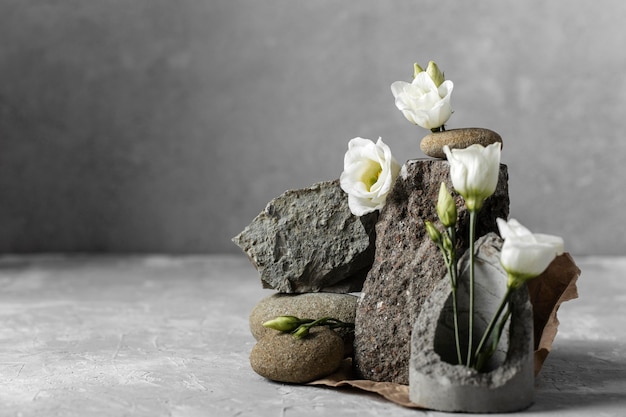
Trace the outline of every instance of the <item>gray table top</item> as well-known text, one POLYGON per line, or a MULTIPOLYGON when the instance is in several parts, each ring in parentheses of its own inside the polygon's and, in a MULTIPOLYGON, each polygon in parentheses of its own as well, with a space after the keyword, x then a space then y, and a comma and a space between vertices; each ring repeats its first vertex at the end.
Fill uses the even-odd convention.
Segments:
MULTIPOLYGON (((282 384, 268 381, 251 371, 247 357, 255 342, 248 329, 248 313, 260 299, 274 292, 262 289, 257 274, 244 256, 213 256, 199 257, 129 256, 41 256, 3 257, 0 262, 0 416, 241 416, 359 416, 390 415, 397 416, 444 415, 439 413, 404 408, 391 403, 379 396, 354 390, 282 384)), ((574 257, 582 272, 578 284, 580 299, 564 303, 559 312, 561 324, 555 343, 536 384, 536 403, 522 414, 529 416, 626 416, 626 258, 574 257)))

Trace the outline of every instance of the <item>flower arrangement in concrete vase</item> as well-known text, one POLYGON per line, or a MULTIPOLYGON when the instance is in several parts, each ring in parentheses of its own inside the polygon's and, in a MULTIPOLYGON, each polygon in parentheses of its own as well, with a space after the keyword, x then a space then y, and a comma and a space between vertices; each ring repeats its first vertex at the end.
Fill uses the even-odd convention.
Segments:
MULTIPOLYGON (((408 383, 370 378, 368 389, 378 382, 384 384, 375 389, 382 395, 390 389, 385 383, 399 384, 406 388, 406 400, 394 400, 400 404, 443 411, 466 412, 510 412, 528 407, 534 398, 533 334, 533 313, 526 283, 541 274, 563 250, 563 240, 555 236, 533 233, 513 219, 507 221, 497 216, 508 216, 508 194, 506 194, 506 210, 497 215, 488 200, 500 187, 498 183, 505 169, 500 165, 502 141, 498 134, 487 129, 471 128, 446 130, 445 125, 453 112, 450 100, 454 85, 431 60, 425 70, 415 63, 412 83, 397 81, 390 86, 396 105, 408 121, 430 131, 419 145, 426 155, 437 158, 438 175, 415 192, 434 197, 439 189, 436 203, 423 196, 416 204, 403 194, 394 193, 394 189, 408 175, 406 165, 402 168, 382 138, 375 141, 359 137, 350 140, 339 180, 324 184, 330 189, 339 188, 341 207, 327 216, 339 218, 338 213, 348 212, 344 223, 372 216, 374 222, 389 213, 397 213, 388 209, 400 206, 408 212, 408 204, 414 204, 415 213, 427 205, 427 216, 405 219, 416 227, 410 228, 400 222, 409 235, 421 234, 419 241, 430 247, 427 258, 437 261, 435 288, 427 286, 430 295, 418 311, 398 302, 401 317, 407 309, 420 312, 412 326, 408 383), (491 232, 477 237, 477 219, 481 210, 492 220, 491 232), (453 186, 451 191, 444 181, 437 187, 440 177, 453 186), (386 207, 389 194, 395 203, 386 207), (500 236, 495 235, 496 223, 500 236)), ((300 318, 285 310, 277 317, 273 306, 266 312, 273 314, 264 319, 262 327, 279 331, 261 338, 251 353, 251 363, 256 372, 270 379, 283 382, 312 383, 338 369, 343 353, 330 352, 333 358, 321 372, 306 372, 294 377, 292 369, 281 369, 282 361, 311 364, 303 361, 323 335, 337 337, 330 329, 354 334, 356 320, 341 321, 326 313, 310 318, 300 318), (282 337, 288 332, 294 337, 282 337)), ((257 239, 265 239, 264 233, 270 230, 263 226, 259 235, 245 230, 237 239, 241 242, 252 241, 248 254, 260 264, 275 261, 276 254, 256 253, 257 239)), ((273 200, 259 217, 261 223, 268 219, 272 225, 277 200, 273 200)), ((309 221, 316 214, 307 211, 296 216, 304 216, 309 221)), ((410 270, 408 282, 418 282, 414 279, 415 270, 410 270)), ((306 243, 302 239, 291 243, 295 248, 306 243)), ((394 329, 393 338, 406 347, 405 339, 398 339, 394 329)), ((323 383, 336 387, 337 378, 323 383)), ((318 252, 322 253, 328 249, 322 242, 318 252)), ((356 351, 357 339, 348 342, 356 351)), ((313 193, 320 188, 313 187, 303 192, 313 193)), ((390 390, 396 392, 403 390, 396 386, 390 390)), ((269 245, 264 250, 269 251, 276 245, 269 245)), ((316 225, 327 222, 314 220, 316 225)))
MULTIPOLYGON (((557 256, 563 254, 563 241, 560 237, 532 233, 515 219, 508 220, 497 219, 499 231, 504 241, 499 252, 499 262, 502 269, 483 270, 489 277, 484 277, 478 287, 476 278, 475 220, 484 200, 490 196, 498 176, 490 173, 499 162, 499 143, 487 146, 475 145, 463 150, 445 148, 455 189, 464 199, 470 215, 468 262, 467 275, 460 274, 456 256, 455 239, 456 205, 443 182, 437 204, 437 213, 444 230, 439 230, 432 222, 426 222, 428 234, 440 250, 447 267, 452 308, 455 354, 449 366, 439 366, 439 378, 432 378, 433 362, 420 352, 415 354, 411 369, 411 397, 413 401, 444 411, 498 412, 515 411, 528 407, 533 400, 532 355, 532 332, 519 327, 519 321, 525 320, 528 326, 532 325, 532 312, 519 311, 521 304, 528 304, 526 282, 542 273, 557 256), (525 349, 515 357, 505 347, 504 356, 494 363, 489 362, 498 349, 507 325, 511 326, 508 342, 511 352, 521 347, 525 349), (467 323, 460 323, 458 293, 460 278, 469 278, 463 287, 467 292, 467 323), (475 304, 477 288, 479 288, 493 299, 494 293, 502 297, 497 305, 484 294, 479 295, 480 303, 478 309, 475 304), (484 319, 482 323, 474 323, 477 315, 484 319), (506 284, 503 292, 501 287, 506 275, 506 284), (433 392, 439 381, 443 386, 433 392), (475 330, 481 330, 482 334, 475 335, 475 330), (490 312, 492 317, 486 321, 490 312)), ((413 338, 423 337, 427 330, 421 329, 420 315, 413 338)), ((437 334, 430 333, 435 353, 437 344, 446 342, 437 339, 437 334)), ((442 325, 442 319, 435 315, 436 325, 442 325)), ((432 310, 423 315, 432 321, 432 310)), ((411 345, 421 346, 420 342, 411 345)))
MULTIPOLYGON (((448 272, 453 333, 454 355, 444 359, 448 364, 433 366, 433 361, 440 362, 438 355, 423 356, 423 352, 412 352, 413 361, 410 370, 411 400, 428 407, 444 411, 495 412, 518 410, 529 406, 533 397, 532 363, 514 366, 503 359, 495 364, 488 364, 498 349, 507 324, 522 319, 520 313, 511 318, 516 309, 513 303, 528 303, 527 298, 520 300, 514 292, 525 290, 526 281, 540 275, 557 256, 563 253, 563 241, 559 237, 532 233, 515 220, 496 219, 503 240, 499 258, 501 269, 495 268, 496 275, 507 275, 506 285, 499 303, 490 302, 489 308, 482 304, 480 313, 475 305, 477 289, 494 293, 493 286, 499 283, 482 280, 480 287, 476 282, 476 218, 484 203, 496 190, 500 168, 501 142, 496 140, 485 147, 478 138, 471 145, 455 143, 455 148, 444 142, 441 148, 450 166, 450 175, 454 189, 463 199, 470 216, 466 274, 460 274, 456 241, 457 206, 454 199, 442 181, 436 207, 442 230, 429 220, 425 222, 427 233, 440 250, 448 272), (459 283, 462 278, 466 278, 463 288, 466 292, 466 321, 461 323, 459 304, 459 283), (491 372, 494 377, 507 366, 507 377, 499 375, 497 379, 487 378, 482 374, 491 372), (483 317, 489 313, 493 315, 484 324, 475 323, 477 314, 483 317), (521 372, 527 375, 516 378, 521 372)), ((390 86, 398 108, 410 122, 432 131, 434 135, 445 131, 444 125, 453 112, 449 101, 454 84, 446 78, 432 60, 425 71, 416 63, 413 83, 398 81, 390 86)), ((446 341, 437 340, 437 327, 445 324, 440 315, 450 311, 440 306, 440 314, 433 314, 433 305, 426 307, 423 314, 430 322, 431 332, 421 328, 414 329, 413 338, 430 336, 432 340, 413 343, 412 348, 428 346, 436 353, 436 344, 446 345, 446 341)), ((516 332, 511 333, 525 335, 526 340, 509 338, 507 343, 527 346, 529 359, 532 351, 532 332, 516 332)), ((419 322, 416 326, 429 326, 419 322)))

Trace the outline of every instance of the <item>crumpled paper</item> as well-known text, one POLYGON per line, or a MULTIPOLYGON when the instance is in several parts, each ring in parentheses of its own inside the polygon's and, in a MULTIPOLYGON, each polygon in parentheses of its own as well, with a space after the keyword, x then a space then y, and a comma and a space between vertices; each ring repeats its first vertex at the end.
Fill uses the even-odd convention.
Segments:
MULTIPOLYGON (((534 318, 534 341, 535 345, 534 360, 535 376, 539 374, 543 364, 550 351, 558 330, 559 321, 557 317, 557 312, 561 304, 578 297, 576 283, 581 271, 576 265, 570 254, 565 253, 555 259, 546 270, 538 277, 528 282, 530 300, 533 306, 534 318)), ((330 376, 308 383, 310 385, 334 387, 350 387, 379 394, 388 400, 402 406, 414 408, 424 408, 417 404, 411 402, 409 398, 409 386, 390 382, 380 382, 355 379, 352 370, 352 360, 349 358, 344 360, 339 370, 330 376)))
POLYGON ((534 355, 535 375, 538 375, 544 362, 550 351, 558 330, 559 321, 557 317, 557 311, 562 303, 573 299, 578 298, 576 283, 581 272, 569 254, 565 253, 554 260, 543 274, 528 282, 529 296, 533 305, 535 354, 534 355))

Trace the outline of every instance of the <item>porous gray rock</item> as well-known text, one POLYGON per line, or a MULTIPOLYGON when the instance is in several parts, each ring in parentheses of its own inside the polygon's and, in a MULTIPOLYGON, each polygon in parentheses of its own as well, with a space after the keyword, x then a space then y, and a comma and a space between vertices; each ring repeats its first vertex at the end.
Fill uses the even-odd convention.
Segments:
POLYGON ((271 380, 290 383, 306 383, 333 373, 340 365, 344 357, 343 340, 334 331, 324 327, 315 327, 310 330, 309 335, 301 339, 295 339, 291 334, 274 331, 265 335, 253 348, 250 355, 250 364, 254 371, 260 375, 271 380))
POLYGON ((340 187, 339 180, 314 184, 311 188, 288 191, 271 201, 261 213, 233 240, 247 255, 258 271, 264 288, 273 288, 282 293, 331 292, 343 293, 360 291, 365 277, 373 261, 377 211, 361 217, 352 215, 348 206, 347 195, 340 187))
POLYGON ((447 145, 452 149, 462 149, 474 144, 478 144, 486 146, 496 142, 502 143, 502 139, 500 135, 492 130, 481 128, 461 128, 431 133, 424 137, 420 143, 420 148, 424 154, 434 158, 440 158, 445 159, 446 157, 443 151, 443 147, 447 145))
MULTIPOLYGON (((423 304, 440 280, 445 276, 446 268, 438 249, 428 236, 423 225, 426 220, 437 222, 436 203, 441 182, 445 182, 449 190, 453 189, 449 174, 449 163, 444 160, 429 159, 425 160, 410 160, 404 165, 381 213, 376 228, 377 235, 375 260, 365 282, 357 308, 355 323, 354 361, 356 373, 360 378, 408 384, 410 351, 410 337, 413 325, 419 314, 423 304)), ((509 206, 507 167, 501 164, 496 193, 486 200, 477 220, 477 237, 497 230, 496 217, 508 218, 509 206)), ((468 246, 469 215, 460 196, 455 195, 459 216, 456 228, 458 255, 462 254, 468 246)))
MULTIPOLYGON (((259 340, 269 333, 275 332, 275 330, 263 327, 262 323, 280 316, 290 315, 303 319, 311 319, 315 320, 325 317, 331 317, 349 323, 355 323, 356 307, 358 297, 350 294, 326 293, 284 294, 279 293, 268 296, 262 299, 252 310, 249 317, 250 330, 255 339, 259 340)), ((346 329, 335 329, 343 337, 346 344, 346 351, 352 352, 353 331, 346 329)))
MULTIPOLYGON (((481 372, 458 364, 454 339, 454 326, 450 286, 447 278, 439 283, 423 307, 413 329, 411 347, 409 392, 411 401, 423 407, 440 411, 481 413, 510 412, 521 410, 531 405, 534 397, 533 342, 533 311, 526 286, 516 289, 511 296, 511 320, 504 330, 496 351, 481 372)), ((506 292, 507 276, 499 261, 499 252, 502 242, 498 236, 492 233, 483 237, 476 242, 474 336, 474 349, 506 292)), ((466 252, 460 262, 460 278, 457 292, 462 356, 466 357, 468 305, 469 254, 466 252)))

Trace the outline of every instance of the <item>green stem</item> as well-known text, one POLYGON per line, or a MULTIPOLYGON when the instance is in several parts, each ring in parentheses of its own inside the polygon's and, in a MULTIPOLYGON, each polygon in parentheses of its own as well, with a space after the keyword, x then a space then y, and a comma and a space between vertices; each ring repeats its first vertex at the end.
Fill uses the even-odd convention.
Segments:
POLYGON ((504 327, 511 314, 511 307, 509 302, 506 312, 499 323, 496 329, 496 333, 494 335, 491 348, 490 349, 491 354, 493 354, 494 353, 496 349, 502 334, 504 327))
POLYGON ((452 289, 453 307, 454 330, 455 332, 455 340, 458 364, 462 364, 462 355, 460 347, 460 339, 458 319, 458 307, 456 287, 452 289))
POLYGON ((455 290, 458 286, 457 277, 458 275, 457 270, 456 247, 456 234, 455 227, 451 225, 448 229, 450 240, 452 243, 452 247, 450 251, 450 263, 452 267, 453 275, 453 283, 455 290))
POLYGON ((511 314, 510 305, 507 308, 506 312, 498 324, 493 335, 491 344, 488 349, 484 352, 477 352, 477 362, 474 368, 478 371, 481 371, 489 358, 495 353, 505 325, 511 314))
POLYGON ((477 214, 477 210, 470 210, 469 246, 470 256, 470 271, 469 294, 469 313, 468 336, 467 365, 469 368, 472 364, 473 354, 472 356, 473 348, 473 333, 474 311, 474 270, 475 256, 474 249, 475 231, 477 214))
POLYGON ((317 326, 327 325, 330 329, 339 328, 354 328, 354 323, 349 323, 330 317, 324 317, 316 320, 306 319, 301 321, 307 321, 307 323, 302 325, 311 328, 317 326))
POLYGON ((456 254, 455 227, 453 226, 448 228, 449 236, 452 243, 452 248, 450 249, 448 269, 451 279, 451 287, 453 307, 453 314, 456 350, 458 364, 462 364, 462 355, 460 345, 460 336, 458 318, 458 303, 457 298, 458 278, 456 254))
MULTIPOLYGON (((512 288, 507 286, 507 289, 504 295, 496 312, 492 317, 490 322, 485 330, 476 350, 475 357, 477 360, 485 343, 490 336, 501 314, 505 307, 508 303, 512 288)), ((502 322, 501 327, 505 326, 502 322)), ((508 315, 505 317, 508 318, 508 315)))
POLYGON ((456 255, 455 229, 453 225, 447 229, 446 233, 451 243, 451 249, 446 249, 444 244, 440 241, 436 243, 441 253, 449 275, 451 291, 453 300, 453 316, 455 336, 455 341, 458 365, 463 363, 460 345, 459 327, 458 320, 458 304, 457 299, 458 275, 456 255))

